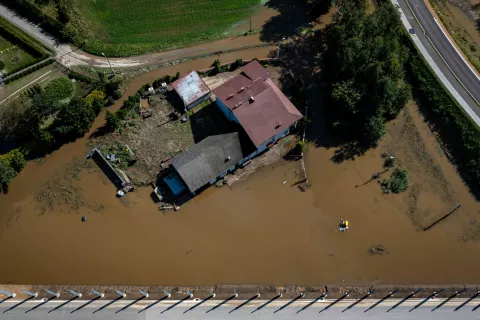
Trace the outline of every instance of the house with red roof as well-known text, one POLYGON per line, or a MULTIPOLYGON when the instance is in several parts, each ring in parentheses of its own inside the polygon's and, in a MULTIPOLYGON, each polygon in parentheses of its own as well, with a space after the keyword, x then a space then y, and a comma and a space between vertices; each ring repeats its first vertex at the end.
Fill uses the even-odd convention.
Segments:
POLYGON ((257 61, 253 61, 241 68, 241 73, 213 90, 216 97, 216 103, 226 118, 239 124, 245 131, 256 148, 255 152, 242 161, 243 162, 259 154, 275 143, 280 139, 289 134, 291 127, 304 116, 297 109, 270 78, 266 69, 257 61))

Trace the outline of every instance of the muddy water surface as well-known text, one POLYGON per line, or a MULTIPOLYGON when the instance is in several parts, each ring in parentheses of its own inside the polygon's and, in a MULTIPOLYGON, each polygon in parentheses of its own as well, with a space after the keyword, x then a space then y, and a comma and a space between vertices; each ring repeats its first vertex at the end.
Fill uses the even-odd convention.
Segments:
MULTIPOLYGON (((155 284, 170 285, 245 284, 404 283, 479 283, 478 269, 480 242, 460 240, 470 221, 480 214, 478 203, 470 196, 446 158, 436 151, 434 140, 418 114, 412 109, 414 123, 422 128, 419 133, 454 190, 455 200, 462 203, 462 210, 451 219, 427 232, 419 231, 406 214, 408 208, 406 196, 383 195, 375 181, 357 188, 382 166, 381 151, 386 145, 354 161, 335 164, 330 160, 335 150, 312 147, 307 157, 307 170, 313 187, 304 194, 292 185, 297 179, 298 163, 281 161, 272 166, 262 168, 247 180, 236 185, 232 189, 212 187, 175 212, 161 213, 150 198, 151 188, 142 188, 120 200, 114 197, 115 189, 95 166, 76 171, 88 150, 85 139, 66 145, 46 158, 43 164, 29 163, 12 184, 8 195, 0 195, 0 283, 33 284, 155 284), (45 203, 38 201, 37 196, 51 181, 57 181, 57 200, 42 214, 45 203), (63 204, 62 184, 75 191, 74 203, 63 204), (349 219, 351 228, 347 233, 338 233, 337 226, 340 218, 349 219), (387 250, 381 255, 371 255, 369 248, 381 245, 387 250), (87 222, 81 222, 81 215, 87 215, 87 222)), ((131 82, 125 95, 133 94, 139 86, 162 75, 209 67, 213 57, 162 69, 140 76, 131 82)), ((449 206, 437 206, 435 195, 427 193, 419 207, 437 212, 449 206)), ((269 48, 241 52, 244 59, 267 56, 269 48)), ((223 61, 234 60, 238 54, 220 56, 223 61)), ((102 114, 94 124, 94 128, 104 123, 102 114)), ((422 172, 418 172, 417 182, 422 183, 422 172)), ((386 137, 385 144, 391 143, 394 137, 386 137)))

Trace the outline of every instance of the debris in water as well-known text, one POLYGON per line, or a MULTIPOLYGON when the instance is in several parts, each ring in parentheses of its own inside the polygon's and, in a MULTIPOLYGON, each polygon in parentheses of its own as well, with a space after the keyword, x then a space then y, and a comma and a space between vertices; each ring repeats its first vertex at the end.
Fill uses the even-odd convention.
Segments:
POLYGON ((82 216, 82 222, 86 222, 87 221, 87 217, 86 216, 82 216))
POLYGON ((380 254, 380 255, 384 253, 385 253, 385 248, 383 246, 379 245, 380 246, 373 247, 369 249, 369 252, 372 254, 380 254))
POLYGON ((283 184, 284 186, 287 182, 288 181, 283 181, 282 185, 283 184))

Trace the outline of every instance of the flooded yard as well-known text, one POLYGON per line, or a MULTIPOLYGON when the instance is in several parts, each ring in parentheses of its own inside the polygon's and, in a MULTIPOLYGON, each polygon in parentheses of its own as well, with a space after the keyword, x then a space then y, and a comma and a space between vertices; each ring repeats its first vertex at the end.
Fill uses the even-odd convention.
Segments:
POLYGON ((480 250, 478 218, 480 208, 442 153, 414 105, 409 105, 399 118, 389 125, 389 133, 379 148, 353 161, 333 163, 334 149, 312 147, 307 157, 307 169, 312 187, 306 192, 300 192, 296 186, 298 163, 281 160, 271 166, 263 167, 245 181, 220 188, 211 187, 175 212, 161 213, 150 198, 151 188, 140 188, 121 199, 114 198, 115 188, 97 167, 82 164, 86 148, 84 139, 63 147, 44 160, 44 164, 30 163, 18 176, 7 195, 1 197, 0 255, 7 261, 0 268, 0 283, 35 284, 55 283, 76 284, 200 285, 221 284, 318 284, 328 283, 361 285, 373 283, 424 284, 478 283, 477 267, 479 256, 472 253, 480 250), (375 181, 362 186, 382 165, 381 152, 396 152, 402 166, 410 170, 412 185, 406 193, 399 195, 384 195, 375 181), (428 220, 447 212, 455 202, 463 206, 453 215, 427 232, 423 232, 410 216, 412 192, 418 192, 414 212, 428 220), (37 197, 45 190, 50 190, 57 195, 47 209, 37 197), (407 148, 413 142, 424 146, 430 160, 421 162, 417 148, 407 148), (345 233, 338 232, 338 222, 342 218, 350 220, 350 230, 345 233), (372 254, 369 249, 380 246, 386 249, 379 254, 372 254), (428 168, 433 161, 439 171, 431 173, 428 168), (71 187, 65 192, 61 191, 63 185, 71 187), (80 221, 83 215, 87 216, 87 222, 80 221))
MULTIPOLYGON (((187 203, 177 212, 161 212, 151 198, 152 187, 139 188, 120 199, 115 197, 115 188, 98 167, 90 162, 84 163, 85 155, 90 151, 89 136, 104 123, 104 113, 100 114, 87 137, 62 147, 41 161, 30 162, 16 178, 7 195, 0 195, 0 283, 9 284, 154 285, 281 284, 315 285, 329 284, 348 285, 393 284, 477 284, 480 243, 480 206, 470 193, 443 152, 415 104, 411 102, 397 119, 388 124, 388 132, 378 148, 352 160, 334 161, 336 148, 311 145, 306 158, 306 168, 311 188, 303 193, 297 186, 299 162, 282 160, 261 168, 245 180, 221 188, 211 187, 187 203), (410 189, 398 195, 383 194, 378 183, 370 180, 372 173, 383 171, 383 153, 393 154, 398 160, 398 166, 409 169, 410 189), (428 231, 421 230, 457 205, 462 205, 454 214, 428 231), (339 233, 338 226, 340 219, 346 219, 351 223, 348 232, 339 233)), ((138 76, 130 82, 124 96, 133 95, 140 86, 167 74, 184 73, 209 67, 215 58, 225 61, 235 61, 240 53, 231 53, 180 64, 138 76)), ((273 48, 259 48, 241 51, 242 58, 266 57, 273 48)), ((121 100, 111 108, 117 110, 121 105, 121 100)))

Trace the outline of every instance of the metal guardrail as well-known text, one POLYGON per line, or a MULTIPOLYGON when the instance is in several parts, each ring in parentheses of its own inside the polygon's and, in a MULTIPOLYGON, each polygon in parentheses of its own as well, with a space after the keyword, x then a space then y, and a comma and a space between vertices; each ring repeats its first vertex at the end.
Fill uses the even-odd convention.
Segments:
MULTIPOLYGON (((64 302, 47 312, 50 313, 59 309, 82 296, 80 292, 68 289, 61 293, 45 289, 45 291, 51 298, 42 298, 37 305, 26 311, 26 313, 33 311, 51 301, 60 297, 69 295, 70 299, 64 302)), ((438 295, 447 290, 447 288, 443 288, 432 292, 408 311, 413 312, 417 310, 428 301, 434 301, 438 299, 438 295)), ((366 302, 376 292, 376 288, 370 288, 366 294, 360 297, 341 311, 343 313, 356 307, 360 302, 366 302)), ((98 313, 121 299, 127 300, 128 294, 119 290, 113 292, 118 296, 115 299, 105 300, 105 304, 92 312, 98 313)), ((442 307, 452 299, 473 289, 464 288, 456 291, 452 294, 443 298, 431 311, 435 311, 442 307)), ((94 298, 85 300, 86 302, 69 313, 73 313, 106 296, 103 292, 93 290, 89 293, 94 298)), ((390 312, 418 294, 427 291, 423 288, 419 288, 409 293, 385 312, 390 312)), ((399 289, 395 289, 382 298, 373 300, 371 305, 364 311, 365 313, 375 308, 399 292, 399 289)), ((195 295, 187 290, 184 297, 179 300, 168 300, 174 302, 160 313, 164 313, 193 298, 195 295)), ((149 297, 148 291, 144 290, 139 290, 140 296, 114 313, 117 314, 131 307, 137 303, 149 297)), ((8 308, 3 313, 9 312, 26 302, 38 297, 38 293, 21 290, 29 297, 8 308)), ((329 309, 349 297, 353 290, 350 290, 331 302, 319 311, 321 313, 329 309)), ((166 300, 171 298, 171 294, 163 289, 163 296, 157 299, 138 312, 141 313, 166 300)), ((297 311, 297 314, 312 306, 315 302, 324 301, 328 294, 328 288, 326 291, 303 307, 297 311)), ((475 290, 472 295, 453 310, 455 312, 463 308, 469 303, 480 296, 480 290, 475 290)), ((212 312, 228 302, 239 297, 235 289, 233 295, 224 300, 220 300, 217 305, 206 311, 206 313, 212 312)), ((244 300, 238 305, 228 312, 231 313, 240 309, 261 296, 259 292, 248 299, 244 300)), ((305 297, 305 293, 303 292, 280 307, 272 313, 280 312, 294 303, 305 297)), ((191 311, 216 296, 215 292, 211 290, 210 295, 206 298, 202 300, 198 299, 196 304, 187 309, 184 313, 191 311)), ((251 312, 252 314, 262 309, 269 304, 277 299, 282 297, 282 293, 278 292, 276 296, 265 302, 251 312)), ((0 295, 7 296, 0 303, 16 297, 16 293, 0 290, 0 295)), ((475 311, 480 308, 480 304, 471 309, 475 311)), ((139 296, 136 291, 134 296, 139 296)), ((365 308, 365 303, 361 306, 365 308)))

